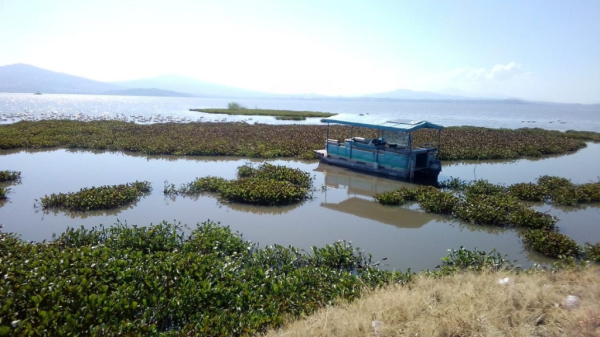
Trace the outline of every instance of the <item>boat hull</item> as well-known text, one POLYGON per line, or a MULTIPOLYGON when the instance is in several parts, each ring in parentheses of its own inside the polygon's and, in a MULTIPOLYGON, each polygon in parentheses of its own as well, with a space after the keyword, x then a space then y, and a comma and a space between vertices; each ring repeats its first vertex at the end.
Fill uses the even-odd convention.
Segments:
MULTIPOLYGON (((377 163, 372 163, 364 162, 338 157, 328 156, 325 151, 316 151, 320 161, 327 164, 343 167, 353 170, 400 179, 405 180, 411 179, 410 172, 409 170, 397 169, 389 169, 380 165, 377 163)), ((414 171, 413 179, 426 180, 437 180, 440 172, 441 172, 441 164, 438 163, 439 170, 428 168, 419 169, 414 171)))

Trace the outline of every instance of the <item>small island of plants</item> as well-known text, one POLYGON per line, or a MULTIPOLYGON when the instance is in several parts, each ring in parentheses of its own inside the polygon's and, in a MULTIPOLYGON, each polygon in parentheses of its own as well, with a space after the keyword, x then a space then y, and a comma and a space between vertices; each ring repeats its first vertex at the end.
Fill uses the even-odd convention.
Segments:
POLYGON ((544 255, 555 258, 575 258, 600 262, 600 243, 579 246, 575 241, 563 234, 557 232, 555 227, 556 219, 550 215, 530 208, 520 201, 542 201, 571 206, 583 203, 600 201, 600 182, 575 185, 568 179, 550 176, 540 176, 535 184, 515 184, 508 187, 490 183, 485 180, 477 180, 469 183, 456 179, 440 183, 441 189, 430 186, 420 186, 416 188, 403 188, 374 195, 375 200, 384 205, 401 205, 409 201, 416 201, 424 212, 448 215, 464 221, 485 225, 516 227, 528 229, 521 234, 525 246, 544 255))
POLYGON ((137 182, 117 185, 83 188, 78 192, 52 194, 49 196, 45 196, 40 199, 40 203, 43 209, 54 208, 59 208, 74 211, 87 211, 103 209, 111 209, 130 204, 138 200, 140 196, 151 191, 151 184, 148 182, 137 182))
POLYGON ((336 115, 335 113, 318 112, 310 111, 279 110, 269 109, 249 109, 236 102, 230 102, 227 109, 210 108, 196 109, 190 109, 190 111, 194 111, 212 114, 238 115, 255 116, 273 116, 279 120, 304 120, 307 118, 324 118, 336 115))
POLYGON ((279 165, 264 163, 256 167, 248 164, 238 167, 238 179, 230 181, 222 178, 212 176, 199 178, 194 181, 184 185, 178 189, 167 183, 164 193, 169 195, 182 194, 186 195, 207 192, 217 192, 222 199, 232 202, 245 203, 259 205, 285 205, 299 202, 309 197, 309 193, 313 183, 313 179, 308 172, 279 165))

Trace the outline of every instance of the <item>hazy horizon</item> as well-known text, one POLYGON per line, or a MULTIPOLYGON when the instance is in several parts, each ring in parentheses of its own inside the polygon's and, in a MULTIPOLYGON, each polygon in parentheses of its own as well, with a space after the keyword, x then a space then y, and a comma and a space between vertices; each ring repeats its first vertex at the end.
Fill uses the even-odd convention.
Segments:
POLYGON ((524 100, 593 104, 600 103, 600 56, 599 23, 600 2, 589 0, 574 2, 548 1, 456 2, 434 1, 405 2, 387 1, 306 1, 290 3, 270 0, 245 1, 170 1, 120 2, 115 0, 78 2, 73 0, 41 1, 0 0, 0 65, 22 63, 54 71, 105 82, 126 81, 173 74, 208 82, 256 91, 283 94, 317 94, 335 96, 354 96, 393 91, 399 89, 481 97, 516 97, 524 100))

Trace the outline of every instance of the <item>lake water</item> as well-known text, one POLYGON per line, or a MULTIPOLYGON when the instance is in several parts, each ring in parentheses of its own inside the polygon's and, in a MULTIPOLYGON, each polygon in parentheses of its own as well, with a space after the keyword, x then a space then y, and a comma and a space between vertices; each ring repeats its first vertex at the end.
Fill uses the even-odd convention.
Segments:
MULTIPOLYGON (((554 104, 533 104, 498 102, 440 101, 384 101, 345 99, 316 100, 312 99, 260 99, 212 98, 143 97, 88 95, 67 95, 47 94, 41 95, 0 93, 0 114, 13 115, 26 112, 38 117, 44 114, 73 115, 78 113, 95 116, 141 116, 148 117, 159 114, 196 121, 201 117, 200 121, 241 121, 276 124, 289 122, 276 120, 272 117, 252 117, 251 121, 246 117, 207 114, 189 111, 190 108, 225 108, 229 102, 235 101, 248 108, 300 110, 353 114, 363 114, 378 115, 394 119, 427 120, 446 126, 470 125, 497 128, 510 128, 533 127, 556 130, 579 130, 600 132, 600 105, 554 104)), ((20 118, 0 118, 0 124, 13 123, 20 118)), ((300 123, 319 123, 318 119, 309 119, 300 123)))
MULTIPOLYGON (((467 224, 445 217, 419 212, 418 206, 386 207, 373 202, 373 194, 397 188, 407 183, 362 174, 314 162, 275 160, 270 162, 299 168, 315 175, 314 198, 301 204, 284 207, 259 207, 219 202, 214 195, 166 198, 162 192, 165 181, 178 185, 209 175, 234 179, 237 167, 250 161, 244 158, 176 157, 147 156, 134 153, 118 153, 57 149, 37 151, 0 151, 0 169, 22 171, 22 183, 11 187, 8 200, 0 201, 0 222, 6 231, 18 233, 26 240, 44 241, 69 227, 111 225, 118 220, 142 226, 166 220, 191 225, 211 219, 242 233, 244 237, 263 246, 272 244, 291 245, 307 249, 313 245, 320 246, 344 239, 372 254, 375 260, 387 257, 388 269, 433 269, 449 248, 474 247, 488 251, 495 248, 525 266, 551 261, 538 254, 524 250, 517 230, 467 224), (52 193, 75 192, 84 187, 118 184, 148 179, 155 189, 135 204, 118 210, 83 213, 45 212, 35 206, 35 200, 52 193)), ((600 132, 600 106, 465 102, 429 102, 353 100, 245 99, 225 98, 219 99, 109 96, 12 94, 0 93, 0 124, 18 122, 20 113, 43 118, 81 114, 92 116, 169 116, 196 121, 239 121, 267 123, 288 123, 268 117, 239 117, 189 112, 190 108, 222 108, 234 100, 249 108, 281 109, 376 115, 415 120, 426 119, 445 126, 470 125, 498 128, 536 127, 559 130, 575 129, 600 132)), ((600 180, 600 144, 588 144, 587 148, 566 156, 508 161, 474 161, 445 163, 440 178, 483 179, 506 184, 532 181, 544 174, 566 177, 577 183, 600 180)), ((537 203, 532 207, 558 216, 558 229, 580 243, 600 241, 600 205, 594 204, 579 208, 561 208, 537 203)), ((318 119, 310 119, 301 123, 318 123, 318 119)))
MULTIPOLYGON (((111 225, 118 220, 142 226, 166 220, 191 225, 211 219, 242 233, 244 238, 258 243, 262 246, 274 244, 291 245, 306 249, 314 245, 322 246, 344 238, 372 254, 375 260, 388 257, 386 269, 404 269, 411 267, 415 270, 434 269, 449 248, 474 247, 488 251, 494 248, 525 266, 552 261, 536 253, 524 249, 516 230, 463 223, 446 217, 422 213, 415 204, 404 207, 383 206, 373 201, 373 194, 408 185, 402 182, 363 174, 311 161, 271 160, 272 163, 299 168, 315 175, 315 190, 312 200, 286 207, 261 207, 219 202, 214 195, 168 198, 162 192, 165 180, 178 186, 203 176, 213 175, 230 179, 235 177, 237 167, 250 161, 244 158, 148 156, 132 153, 57 149, 38 151, 0 151, 0 169, 22 171, 22 184, 12 185, 9 200, 0 204, 0 222, 6 231, 20 233, 23 239, 39 241, 52 238, 52 234, 62 232, 68 227, 111 225), (146 179, 152 183, 154 190, 135 204, 118 210, 85 213, 54 211, 46 212, 35 206, 35 200, 52 193, 75 192, 84 187, 118 184, 146 179)), ((524 159, 506 162, 489 162, 445 163, 440 179, 447 179, 451 176, 463 179, 485 179, 499 183, 529 182, 544 174, 560 175, 579 183, 599 180, 597 165, 600 161, 600 144, 588 144, 587 148, 566 156, 532 160, 524 159)), ((541 204, 533 207, 557 216, 559 229, 580 243, 600 241, 600 204, 592 204, 582 208, 559 208, 541 204)))

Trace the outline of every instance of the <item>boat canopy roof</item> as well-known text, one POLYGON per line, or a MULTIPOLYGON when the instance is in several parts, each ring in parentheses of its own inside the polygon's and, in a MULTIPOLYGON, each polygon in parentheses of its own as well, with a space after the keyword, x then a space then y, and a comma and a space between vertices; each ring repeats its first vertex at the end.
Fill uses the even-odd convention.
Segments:
POLYGON ((444 128, 440 125, 434 124, 423 120, 419 121, 415 121, 396 119, 390 119, 389 117, 365 116, 344 114, 340 114, 327 118, 321 119, 321 122, 326 123, 333 123, 340 124, 384 130, 406 132, 412 132, 424 128, 435 129, 440 130, 444 128))

